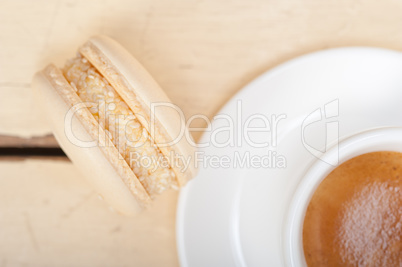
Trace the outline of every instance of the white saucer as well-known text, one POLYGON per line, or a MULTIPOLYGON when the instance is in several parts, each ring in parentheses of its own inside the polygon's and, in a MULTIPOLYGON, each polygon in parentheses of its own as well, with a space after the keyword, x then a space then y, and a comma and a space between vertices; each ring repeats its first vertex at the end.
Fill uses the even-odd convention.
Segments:
MULTIPOLYGON (((200 166, 199 174, 181 192, 178 205, 177 222, 177 243, 181 266, 287 266, 284 254, 284 231, 290 202, 298 184, 315 159, 311 151, 325 150, 326 144, 332 144, 338 137, 342 139, 366 130, 390 126, 402 126, 402 53, 376 48, 340 48, 310 54, 290 61, 265 73, 234 96, 218 114, 226 114, 233 118, 236 126, 239 121, 238 105, 241 99, 241 123, 254 114, 262 114, 270 118, 272 114, 286 114, 287 118, 279 121, 277 135, 277 146, 268 148, 254 148, 243 141, 241 145, 218 147, 211 145, 200 150, 205 155, 229 156, 232 160, 235 152, 241 154, 249 152, 253 155, 266 155, 269 149, 286 158, 286 168, 218 168, 200 166), (325 125, 339 126, 339 136, 327 135, 325 125), (307 125, 316 118, 321 114, 323 120, 307 125), (302 123, 306 126, 302 137, 302 123), (305 143, 311 148, 309 153, 305 143)), ((210 141, 212 137, 222 141, 230 135, 227 131, 214 136, 207 132, 199 142, 204 143, 210 141)), ((253 142, 262 142, 269 141, 269 136, 265 134, 253 133, 253 142)), ((224 119, 217 119, 212 122, 212 129, 217 129, 228 125, 224 119)))

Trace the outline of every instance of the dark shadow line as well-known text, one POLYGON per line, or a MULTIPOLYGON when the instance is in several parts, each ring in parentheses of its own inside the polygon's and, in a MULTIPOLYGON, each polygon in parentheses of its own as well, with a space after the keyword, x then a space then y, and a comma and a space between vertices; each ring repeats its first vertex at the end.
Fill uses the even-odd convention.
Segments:
POLYGON ((32 147, 0 147, 0 157, 6 157, 4 156, 11 157, 15 156, 18 157, 66 157, 66 155, 62 150, 61 148, 56 148, 50 147, 52 148, 32 147))

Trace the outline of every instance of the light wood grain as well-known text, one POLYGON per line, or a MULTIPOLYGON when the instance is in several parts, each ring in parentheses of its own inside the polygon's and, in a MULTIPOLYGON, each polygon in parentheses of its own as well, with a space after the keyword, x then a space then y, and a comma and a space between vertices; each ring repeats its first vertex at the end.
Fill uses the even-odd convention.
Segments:
MULTIPOLYGON (((284 1, 264 0, 242 1, 217 1, 213 0, 199 1, 164 1, 130 0, 78 1, 70 0, 2 1, 0 11, 0 95, 1 117, 0 134, 16 134, 26 136, 49 133, 49 129, 37 113, 31 100, 29 86, 33 73, 51 61, 62 66, 65 60, 74 55, 77 48, 91 35, 104 34, 111 36, 124 45, 146 67, 176 104, 182 108, 187 117, 200 113, 212 117, 218 109, 244 85, 266 70, 293 57, 317 50, 342 46, 375 46, 402 50, 402 2, 394 0, 377 1, 373 0, 361 1, 316 0, 284 1)), ((198 120, 194 124, 203 125, 203 120, 198 120)), ((193 133, 198 140, 201 133, 193 133)))
MULTIPOLYGON (((181 107, 187 117, 197 113, 212 118, 222 105, 246 84, 263 72, 293 57, 328 48, 346 46, 373 46, 402 50, 402 1, 392 0, 376 1, 322 0, 259 0, 241 1, 191 0, 187 1, 143 0, 115 0, 89 1, 67 0, 8 1, 0 0, 0 135, 28 138, 50 134, 50 130, 32 99, 30 84, 33 74, 51 61, 61 66, 90 35, 106 34, 120 42, 143 64, 166 91, 174 103, 181 107)), ((161 197, 152 209, 135 218, 126 218, 110 212, 83 181, 69 162, 30 161, 0 161, 0 266, 174 266, 178 264, 175 245, 174 221, 177 193, 168 193, 161 197)), ((13 139, 17 144, 28 145, 23 139, 13 139)), ((193 126, 204 126, 203 120, 196 120, 193 126)), ((202 132, 192 132, 197 140, 202 132)))
POLYGON ((26 160, 22 162, 8 162, 0 161, 0 187, 1 191, 0 202, 0 266, 174 266, 178 264, 176 255, 174 221, 177 192, 167 192, 158 199, 151 208, 138 216, 131 218, 125 217, 111 211, 108 207, 86 183, 70 162, 26 160))

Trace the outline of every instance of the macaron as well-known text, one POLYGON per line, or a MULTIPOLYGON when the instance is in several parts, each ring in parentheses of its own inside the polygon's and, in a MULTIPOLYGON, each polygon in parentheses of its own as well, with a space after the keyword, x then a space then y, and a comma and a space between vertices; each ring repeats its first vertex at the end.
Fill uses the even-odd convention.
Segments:
POLYGON ((35 74, 32 84, 35 97, 48 121, 60 146, 73 163, 90 182, 98 193, 115 209, 123 214, 132 215, 149 206, 158 195, 169 189, 177 189, 185 185, 188 180, 195 176, 194 154, 195 150, 194 143, 186 127, 184 115, 178 107, 174 105, 152 77, 137 60, 118 43, 107 36, 94 36, 79 48, 76 57, 69 60, 62 69, 51 64, 35 74))

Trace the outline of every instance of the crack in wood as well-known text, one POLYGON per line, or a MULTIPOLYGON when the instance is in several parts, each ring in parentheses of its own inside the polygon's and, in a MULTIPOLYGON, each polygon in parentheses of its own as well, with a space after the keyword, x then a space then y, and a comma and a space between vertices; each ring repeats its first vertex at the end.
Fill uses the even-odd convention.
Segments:
POLYGON ((20 157, 66 157, 65 153, 63 152, 61 148, 57 148, 35 147, 24 147, 26 148, 18 147, 0 147, 0 158, 4 156, 7 157, 15 157, 13 156, 20 157))
POLYGON ((27 159, 39 159, 62 160, 67 161, 68 159, 65 154, 59 146, 56 140, 53 135, 38 136, 34 136, 30 138, 26 138, 14 136, 4 135, 0 135, 0 161, 19 161, 27 159))
POLYGON ((0 133, 0 148, 5 147, 16 147, 20 148, 29 147, 38 147, 55 148, 59 148, 58 142, 57 141, 54 137, 53 135, 35 136, 33 136, 29 138, 25 138, 16 136, 8 135, 1 135, 0 133))

